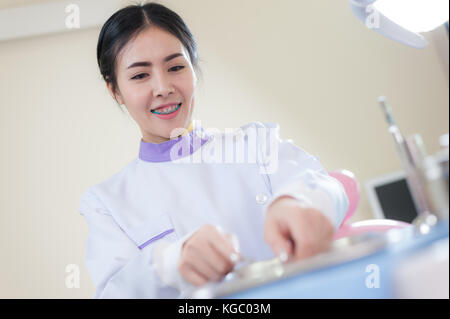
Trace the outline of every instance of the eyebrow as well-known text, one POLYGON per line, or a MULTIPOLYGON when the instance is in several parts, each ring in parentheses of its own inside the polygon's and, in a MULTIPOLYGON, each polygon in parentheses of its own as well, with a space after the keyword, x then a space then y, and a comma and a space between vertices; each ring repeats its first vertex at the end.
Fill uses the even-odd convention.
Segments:
MULTIPOLYGON (((147 61, 143 61, 139 62, 136 62, 127 67, 127 69, 129 69, 135 67, 142 67, 140 66, 148 67, 152 65, 152 63, 147 61)), ((164 57, 164 62, 167 62, 180 56, 184 56, 180 53, 176 53, 170 55, 165 58, 164 57)))

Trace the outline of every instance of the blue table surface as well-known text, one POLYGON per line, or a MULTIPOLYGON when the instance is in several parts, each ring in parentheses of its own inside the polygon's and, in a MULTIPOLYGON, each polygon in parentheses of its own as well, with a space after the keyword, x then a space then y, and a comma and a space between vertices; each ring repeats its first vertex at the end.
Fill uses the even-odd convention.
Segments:
POLYGON ((363 299, 370 298, 396 298, 393 280, 393 272, 398 262, 410 255, 424 250, 438 240, 448 238, 449 234, 449 220, 440 221, 427 235, 415 235, 410 239, 392 244, 370 255, 352 261, 310 272, 304 273, 243 291, 224 297, 242 299, 252 298, 256 299, 301 298, 359 298, 363 299), (371 274, 373 267, 368 265, 375 265, 378 271, 379 279, 377 286, 369 289, 366 282, 371 274))

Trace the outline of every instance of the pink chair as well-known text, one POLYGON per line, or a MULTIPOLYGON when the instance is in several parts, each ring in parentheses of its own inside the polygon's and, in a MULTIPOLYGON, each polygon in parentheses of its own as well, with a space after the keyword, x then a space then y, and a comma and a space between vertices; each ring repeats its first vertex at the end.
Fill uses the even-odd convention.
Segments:
POLYGON ((386 219, 374 219, 356 222, 355 223, 347 224, 347 222, 353 215, 358 205, 360 197, 360 187, 353 173, 347 170, 329 171, 330 176, 338 180, 343 186, 349 201, 349 207, 340 227, 335 233, 334 238, 335 240, 363 233, 372 232, 386 232, 392 229, 408 227, 412 225, 401 221, 386 219))

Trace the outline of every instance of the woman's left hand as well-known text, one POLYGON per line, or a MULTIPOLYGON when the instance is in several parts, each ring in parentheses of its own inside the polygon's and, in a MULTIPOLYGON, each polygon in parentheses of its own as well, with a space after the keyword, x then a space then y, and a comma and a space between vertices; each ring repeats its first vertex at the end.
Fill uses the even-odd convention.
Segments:
POLYGON ((283 259, 293 259, 298 260, 306 258, 327 250, 330 246, 332 242, 334 233, 334 228, 330 221, 326 216, 316 209, 303 207, 297 199, 289 196, 282 196, 274 201, 267 209, 266 213, 264 235, 265 240, 270 246, 275 254, 283 259), (286 255, 282 256, 283 251, 286 255))

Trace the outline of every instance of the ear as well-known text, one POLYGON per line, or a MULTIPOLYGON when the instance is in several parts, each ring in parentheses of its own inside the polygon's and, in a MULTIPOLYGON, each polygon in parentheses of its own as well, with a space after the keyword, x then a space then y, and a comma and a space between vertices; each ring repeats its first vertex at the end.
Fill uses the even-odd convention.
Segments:
POLYGON ((120 94, 120 91, 119 93, 115 93, 113 90, 112 85, 110 82, 106 82, 106 84, 108 91, 113 99, 117 101, 120 105, 124 104, 122 98, 120 94))

